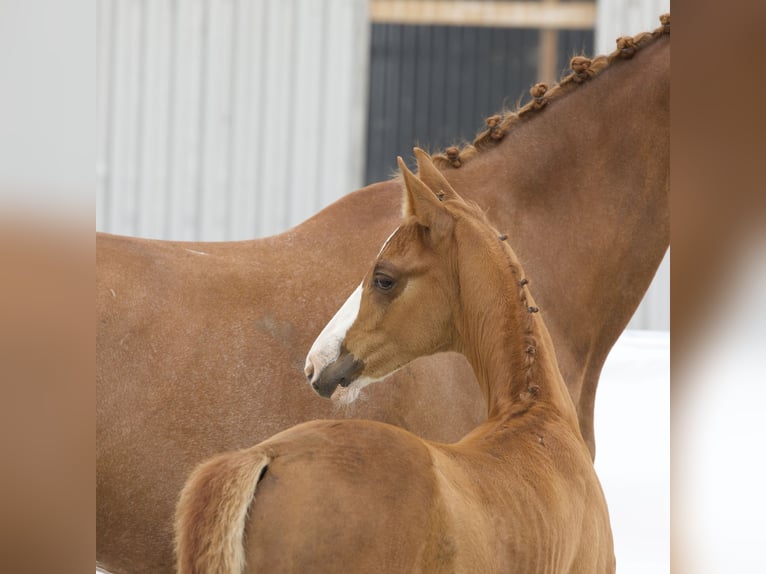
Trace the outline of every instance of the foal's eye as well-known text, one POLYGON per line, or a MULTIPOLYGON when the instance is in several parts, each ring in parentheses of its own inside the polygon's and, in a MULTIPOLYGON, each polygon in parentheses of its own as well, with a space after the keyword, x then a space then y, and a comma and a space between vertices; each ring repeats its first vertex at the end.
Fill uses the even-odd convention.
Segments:
POLYGON ((395 283, 394 279, 384 274, 380 273, 376 273, 373 278, 373 285, 378 289, 382 291, 388 291, 392 289, 395 283))

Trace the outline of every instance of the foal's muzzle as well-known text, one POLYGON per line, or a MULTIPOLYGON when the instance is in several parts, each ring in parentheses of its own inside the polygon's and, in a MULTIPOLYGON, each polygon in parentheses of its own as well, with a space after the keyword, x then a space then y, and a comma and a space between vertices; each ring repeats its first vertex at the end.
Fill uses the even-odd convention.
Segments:
POLYGON ((311 367, 307 367, 306 374, 311 387, 321 396, 330 399, 338 386, 347 387, 356 380, 358 374, 362 371, 363 363, 357 360, 349 352, 342 352, 340 356, 334 361, 328 364, 318 373, 311 367))

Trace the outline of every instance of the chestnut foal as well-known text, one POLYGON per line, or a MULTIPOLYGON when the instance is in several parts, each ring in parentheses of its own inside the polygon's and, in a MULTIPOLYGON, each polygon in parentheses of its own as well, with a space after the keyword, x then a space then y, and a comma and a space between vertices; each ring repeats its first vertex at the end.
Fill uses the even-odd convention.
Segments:
MULTIPOLYGON (((364 420, 312 421, 291 428, 251 448, 217 456, 196 468, 184 487, 176 511, 177 566, 181 574, 220 572, 524 572, 599 573, 615 571, 615 561, 607 506, 586 445, 581 435, 574 406, 559 371, 551 339, 529 292, 525 276, 505 237, 492 228, 479 208, 462 200, 422 150, 416 150, 420 179, 399 160, 405 187, 404 220, 383 246, 370 272, 314 343, 305 366, 310 385, 322 395, 350 401, 364 385, 383 378, 418 357, 448 350, 463 353, 472 367, 488 405, 488 419, 454 445, 427 441, 395 426, 364 420)), ((433 394, 440 393, 439 380, 433 380, 433 394)))

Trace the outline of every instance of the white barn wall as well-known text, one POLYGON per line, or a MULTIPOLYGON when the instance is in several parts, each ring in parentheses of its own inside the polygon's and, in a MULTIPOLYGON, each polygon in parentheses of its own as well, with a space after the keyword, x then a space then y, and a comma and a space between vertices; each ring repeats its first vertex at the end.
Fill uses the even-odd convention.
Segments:
POLYGON ((669 331, 670 327, 670 250, 668 250, 645 296, 628 325, 626 329, 645 329, 661 331, 669 331))
MULTIPOLYGON (((671 12, 669 0, 600 0, 597 4, 597 16, 595 45, 597 54, 608 53, 614 50, 616 38, 625 35, 633 35, 659 27, 659 15, 671 12)), ((628 325, 628 329, 670 330, 670 253, 668 252, 660 266, 654 279, 642 302, 628 325)))
POLYGON ((652 30, 660 26, 659 15, 671 12, 670 0, 597 0, 595 42, 596 54, 608 53, 614 50, 616 39, 621 36, 630 35, 635 35, 641 32, 652 30))
POLYGON ((97 229, 125 235, 182 240, 235 240, 271 235, 299 223, 339 197, 362 185, 364 152, 369 29, 366 0, 101 0, 98 5, 98 103, 99 133, 97 229))

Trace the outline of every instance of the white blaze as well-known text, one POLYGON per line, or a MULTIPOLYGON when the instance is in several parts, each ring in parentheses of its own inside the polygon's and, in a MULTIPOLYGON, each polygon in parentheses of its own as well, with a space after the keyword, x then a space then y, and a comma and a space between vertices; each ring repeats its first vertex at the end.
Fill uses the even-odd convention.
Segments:
MULTIPOLYGON (((341 307, 315 340, 307 356, 304 371, 310 384, 318 379, 324 368, 336 360, 340 353, 340 346, 350 328, 358 316, 362 294, 362 285, 360 284, 341 307)), ((397 227, 388 237, 379 251, 378 256, 380 255, 399 228, 397 227)), ((356 397, 356 393, 350 400, 356 397)))
POLYGON ((340 347, 349 329, 358 316, 362 294, 362 285, 360 284, 341 307, 315 340, 308 354, 305 367, 305 372, 310 379, 309 384, 317 379, 325 367, 337 359, 340 353, 340 347))
POLYGON ((385 241, 380 250, 379 249, 378 258, 382 253, 383 251, 390 241, 391 239, 396 233, 399 229, 399 227, 397 227, 389 236, 385 241))

